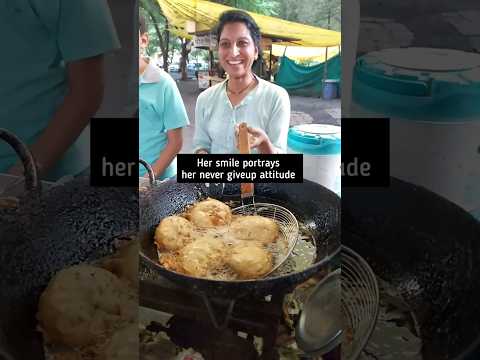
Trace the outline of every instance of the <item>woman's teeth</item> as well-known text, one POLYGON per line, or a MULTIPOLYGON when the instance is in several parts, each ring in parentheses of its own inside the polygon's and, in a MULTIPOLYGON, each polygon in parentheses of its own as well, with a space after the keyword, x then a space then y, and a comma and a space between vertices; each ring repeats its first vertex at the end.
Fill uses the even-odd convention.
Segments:
POLYGON ((238 65, 242 63, 242 61, 228 61, 226 62, 230 65, 238 65))

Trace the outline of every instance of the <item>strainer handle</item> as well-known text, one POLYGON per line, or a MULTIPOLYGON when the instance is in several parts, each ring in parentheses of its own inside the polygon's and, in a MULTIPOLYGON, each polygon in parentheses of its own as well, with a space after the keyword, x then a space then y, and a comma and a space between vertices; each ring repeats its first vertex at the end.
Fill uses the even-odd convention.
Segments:
MULTIPOLYGON (((239 125, 238 144, 240 154, 250 154, 250 145, 249 138, 248 127, 247 123, 243 122, 239 125)), ((254 193, 254 183, 241 183, 241 199, 252 197, 254 193)))
POLYGON ((0 128, 0 138, 9 144, 13 148, 20 158, 23 164, 24 170, 25 184, 26 190, 29 194, 34 195, 39 195, 41 192, 41 183, 38 177, 38 170, 37 165, 34 159, 32 154, 26 144, 22 142, 19 138, 9 131, 5 129, 0 128))
POLYGON ((153 170, 151 166, 145 160, 141 159, 139 159, 139 163, 145 167, 147 171, 149 177, 150 183, 150 185, 154 185, 156 178, 155 180, 155 175, 153 170))
POLYGON ((307 299, 297 324, 295 334, 298 347, 304 351, 309 355, 314 356, 329 354, 331 360, 335 360, 339 359, 335 355, 335 350, 341 343, 343 338, 344 330, 341 323, 340 305, 341 289, 339 285, 341 274, 341 269, 337 269, 326 276, 316 285, 307 299), (323 316, 329 320, 325 322, 329 327, 324 330, 324 335, 320 338, 313 338, 306 326, 306 321, 311 318, 311 313, 307 314, 308 304, 314 296, 320 296, 326 301, 324 296, 335 296, 336 298, 331 298, 327 301, 330 303, 337 300, 338 307, 318 309, 315 314, 320 318, 323 316), (339 310, 337 314, 335 310, 339 310))

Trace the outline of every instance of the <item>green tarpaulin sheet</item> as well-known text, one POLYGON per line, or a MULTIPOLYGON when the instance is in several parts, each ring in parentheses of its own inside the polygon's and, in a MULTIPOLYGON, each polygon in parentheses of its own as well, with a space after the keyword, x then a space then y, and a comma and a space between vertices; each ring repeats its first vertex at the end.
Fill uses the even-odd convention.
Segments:
MULTIPOLYGON (((312 66, 304 66, 296 64, 295 62, 286 57, 281 57, 280 66, 279 70, 275 77, 275 83, 284 88, 292 95, 316 97, 321 97, 323 85, 325 63, 312 66)), ((341 81, 341 57, 339 55, 332 58, 327 61, 327 72, 326 79, 333 79, 341 81)))

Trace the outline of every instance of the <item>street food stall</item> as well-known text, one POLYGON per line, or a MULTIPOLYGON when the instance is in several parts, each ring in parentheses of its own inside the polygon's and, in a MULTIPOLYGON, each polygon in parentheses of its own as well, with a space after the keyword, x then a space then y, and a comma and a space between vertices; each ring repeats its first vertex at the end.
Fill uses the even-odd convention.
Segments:
MULTIPOLYGON (((341 36, 340 32, 330 30, 289 21, 274 17, 248 12, 254 19, 259 26, 262 34, 262 40, 261 47, 264 54, 268 54, 268 58, 264 59, 265 63, 259 61, 259 67, 253 70, 260 76, 268 80, 272 80, 274 58, 283 55, 278 53, 282 51, 284 55, 288 50, 288 56, 292 59, 300 59, 305 58, 305 51, 299 53, 298 48, 309 48, 309 56, 315 58, 322 57, 326 60, 338 54, 340 50, 341 36)), ((170 30, 178 36, 192 40, 194 47, 209 51, 210 62, 210 68, 208 72, 198 71, 199 88, 204 89, 208 86, 212 86, 223 80, 223 72, 216 68, 214 56, 216 50, 217 40, 212 32, 221 13, 235 8, 202 0, 158 0, 160 7, 171 25, 170 30)))

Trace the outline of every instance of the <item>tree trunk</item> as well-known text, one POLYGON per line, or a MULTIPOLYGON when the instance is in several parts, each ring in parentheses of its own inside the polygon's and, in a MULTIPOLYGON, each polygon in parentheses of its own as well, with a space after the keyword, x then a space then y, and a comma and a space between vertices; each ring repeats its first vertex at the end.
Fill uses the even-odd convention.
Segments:
POLYGON ((180 61, 181 79, 182 80, 184 81, 188 79, 187 74, 187 62, 189 51, 187 48, 187 46, 189 42, 187 39, 181 39, 181 57, 180 61))
POLYGON ((162 51, 163 59, 163 67, 166 72, 168 72, 169 62, 169 47, 170 39, 169 24, 167 19, 164 21, 166 21, 165 26, 166 26, 165 31, 165 48, 163 52, 162 51))

